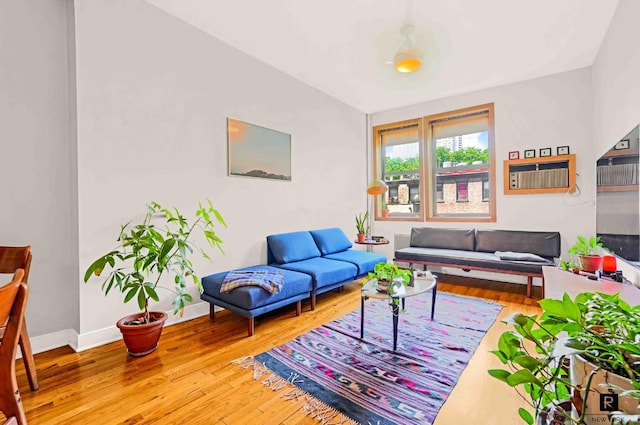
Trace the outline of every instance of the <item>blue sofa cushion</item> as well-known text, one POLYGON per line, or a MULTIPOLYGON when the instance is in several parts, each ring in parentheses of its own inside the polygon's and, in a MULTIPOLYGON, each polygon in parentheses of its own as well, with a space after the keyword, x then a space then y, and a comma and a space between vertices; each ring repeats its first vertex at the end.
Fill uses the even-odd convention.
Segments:
POLYGON ((351 242, 340 228, 328 228, 327 229, 311 230, 310 232, 318 248, 323 256, 347 250, 353 247, 351 242))
POLYGON ((247 310, 251 310, 261 306, 270 304, 305 293, 310 293, 312 288, 311 277, 306 274, 263 265, 259 265, 240 269, 241 271, 258 270, 282 271, 284 274, 284 283, 282 288, 278 293, 273 295, 261 287, 255 286, 246 286, 235 288, 231 292, 224 294, 219 292, 225 277, 230 271, 222 272, 202 277, 203 293, 211 297, 223 300, 231 304, 247 310))
POLYGON ((322 258, 325 258, 348 262, 358 266, 358 276, 371 272, 376 264, 382 262, 387 262, 387 258, 380 254, 355 250, 352 249, 327 255, 322 258))
POLYGON ((281 264, 304 260, 316 257, 320 257, 321 254, 310 232, 306 231, 295 232, 276 234, 267 236, 267 244, 275 262, 281 264))
POLYGON ((280 265, 279 267, 308 274, 312 277, 313 287, 315 289, 356 278, 358 268, 353 264, 346 262, 319 257, 280 265))

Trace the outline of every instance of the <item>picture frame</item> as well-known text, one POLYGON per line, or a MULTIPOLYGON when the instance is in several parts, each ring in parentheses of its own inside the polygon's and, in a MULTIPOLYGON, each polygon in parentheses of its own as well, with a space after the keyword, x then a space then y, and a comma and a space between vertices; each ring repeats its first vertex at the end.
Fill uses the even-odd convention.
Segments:
POLYGON ((524 150, 524 158, 535 158, 535 151, 534 149, 524 150))
POLYGON ((547 157, 551 156, 552 152, 552 149, 550 148, 541 148, 539 154, 540 157, 547 157))
POLYGON ((614 146, 614 150, 618 150, 627 149, 629 148, 629 139, 622 139, 614 146))
POLYGON ((519 159, 519 151, 511 151, 508 153, 508 157, 510 161, 511 160, 519 159))
POLYGON ((228 151, 228 175, 284 181, 291 181, 291 135, 275 130, 234 119, 229 117, 227 121, 228 151))
POLYGON ((569 146, 558 146, 557 149, 557 155, 568 155, 569 153, 569 146))

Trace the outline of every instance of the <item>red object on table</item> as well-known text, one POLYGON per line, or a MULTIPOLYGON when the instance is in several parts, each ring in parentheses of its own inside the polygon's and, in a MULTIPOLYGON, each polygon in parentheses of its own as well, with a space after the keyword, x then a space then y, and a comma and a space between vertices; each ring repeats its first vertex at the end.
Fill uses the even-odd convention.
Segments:
POLYGON ((617 271, 617 264, 615 256, 607 255, 603 257, 602 270, 605 272, 613 272, 617 271))

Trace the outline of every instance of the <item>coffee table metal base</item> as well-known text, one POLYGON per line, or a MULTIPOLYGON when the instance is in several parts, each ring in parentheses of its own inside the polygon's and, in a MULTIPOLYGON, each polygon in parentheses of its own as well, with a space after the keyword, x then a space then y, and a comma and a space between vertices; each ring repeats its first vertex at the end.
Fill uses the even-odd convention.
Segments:
MULTIPOLYGON (((390 297, 388 298, 392 313, 393 339, 393 351, 396 351, 397 347, 398 323, 401 310, 399 304, 402 303, 402 310, 405 310, 405 297, 390 297)), ((368 295, 362 294, 361 301, 361 321, 360 338, 364 339, 364 325, 365 305, 365 301, 369 299, 368 295)), ((431 289, 432 293, 431 319, 433 322, 436 302, 437 286, 437 280, 431 289)))

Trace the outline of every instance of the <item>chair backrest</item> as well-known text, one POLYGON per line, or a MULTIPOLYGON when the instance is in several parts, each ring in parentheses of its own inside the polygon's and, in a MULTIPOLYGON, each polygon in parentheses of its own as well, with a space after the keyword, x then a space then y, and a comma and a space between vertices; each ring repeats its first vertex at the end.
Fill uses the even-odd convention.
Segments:
POLYGON ((9 274, 13 274, 18 268, 22 268, 24 271, 23 283, 28 283, 28 279, 32 255, 30 250, 31 246, 16 247, 14 246, 0 246, 0 273, 9 274))
MULTIPOLYGON (((1 358, 8 346, 12 346, 15 338, 15 344, 17 347, 18 338, 22 324, 26 302, 26 286, 22 281, 24 274, 24 269, 19 269, 15 271, 12 281, 0 288, 0 323, 8 323, 0 347, 0 356, 1 358), (20 326, 16 327, 17 322, 20 326)), ((13 351, 17 348, 13 346, 13 351)))
POLYGON ((5 331, 0 344, 0 409, 6 417, 16 416, 23 419, 17 422, 26 424, 23 407, 19 402, 19 395, 17 382, 15 374, 15 360, 20 334, 23 324, 28 292, 28 286, 23 282, 24 274, 24 269, 16 269, 11 282, 0 288, 0 323, 6 323, 5 331))

